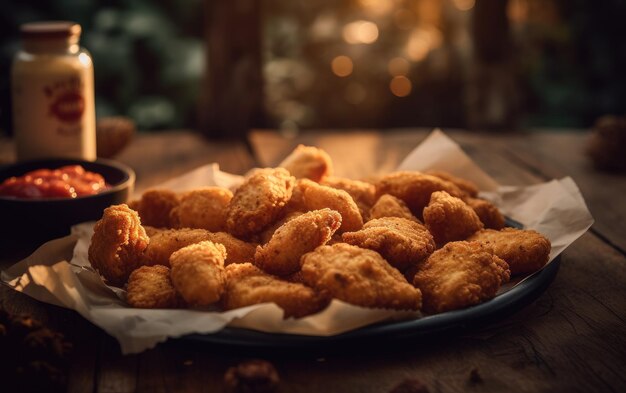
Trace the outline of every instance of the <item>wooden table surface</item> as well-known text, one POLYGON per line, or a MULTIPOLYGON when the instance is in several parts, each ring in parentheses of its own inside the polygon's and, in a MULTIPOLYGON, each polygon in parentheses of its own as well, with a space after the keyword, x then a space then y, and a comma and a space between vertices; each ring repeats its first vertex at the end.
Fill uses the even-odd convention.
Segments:
MULTIPOLYGON (((583 153, 587 135, 581 132, 544 130, 526 134, 485 134, 446 130, 486 172, 502 184, 525 185, 570 175, 579 186, 596 221, 591 229, 562 254, 561 268, 554 282, 535 302, 510 316, 477 329, 422 340, 408 339, 399 344, 378 344, 372 340, 362 342, 355 348, 276 351, 263 351, 171 340, 141 354, 122 356, 116 341, 72 311, 40 303, 0 285, 1 306, 10 312, 27 312, 65 334, 73 342, 68 387, 69 392, 222 392, 223 375, 227 368, 249 358, 260 358, 272 361, 281 376, 279 392, 386 392, 406 378, 418 378, 433 392, 555 392, 626 391, 624 368, 626 361, 626 235, 625 176, 595 172, 583 153), (477 370, 482 381, 475 383, 470 382, 470 371, 477 370)), ((139 191, 203 164, 217 161, 223 170, 241 174, 256 165, 274 166, 299 143, 315 145, 327 150, 334 161, 337 174, 354 178, 392 170, 429 132, 422 129, 309 133, 287 137, 271 131, 256 131, 251 134, 248 143, 207 141, 189 132, 175 132, 140 135, 117 159, 135 168, 139 191)), ((4 269, 31 253, 32 249, 5 250, 0 250, 0 268, 4 269)), ((0 163, 13 161, 11 141, 0 139, 0 163)), ((10 356, 0 350, 0 359, 10 356)))

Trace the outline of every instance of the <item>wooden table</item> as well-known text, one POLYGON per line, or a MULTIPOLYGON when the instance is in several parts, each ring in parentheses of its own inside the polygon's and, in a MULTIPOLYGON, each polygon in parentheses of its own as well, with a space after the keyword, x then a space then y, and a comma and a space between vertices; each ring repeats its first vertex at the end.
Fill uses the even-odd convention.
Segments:
MULTIPOLYGON (((386 392, 405 378, 417 378, 427 385, 430 392, 479 392, 626 391, 624 368, 626 361, 626 207, 623 202, 626 191, 626 176, 594 172, 583 153, 586 135, 580 132, 547 130, 528 134, 482 134, 451 130, 446 132, 459 143, 478 164, 502 184, 524 185, 569 175, 577 182, 596 220, 593 228, 563 253, 560 272, 547 291, 535 302, 512 316, 476 330, 424 340, 408 340, 399 345, 378 345, 370 341, 350 350, 288 351, 255 351, 173 340, 137 355, 122 356, 116 341, 71 311, 40 303, 4 287, 0 288, 2 307, 13 312, 27 312, 65 334, 74 343, 68 387, 70 392, 221 392, 224 370, 244 359, 258 357, 274 362, 281 376, 280 392, 386 392), (482 382, 470 383, 470 372, 477 369, 482 382)), ((337 174, 356 178, 372 173, 392 170, 410 150, 426 137, 428 129, 308 133, 289 138, 272 131, 253 131, 247 143, 206 141, 188 132, 141 135, 117 159, 136 168, 139 191, 205 163, 218 162, 224 170, 241 174, 255 165, 268 166, 277 164, 298 142, 323 147, 333 157, 337 174)), ((33 250, 23 249, 0 253, 0 267, 5 269, 33 250)), ((0 162, 12 160, 10 141, 0 139, 0 162)), ((9 356, 0 350, 0 357, 9 356)))

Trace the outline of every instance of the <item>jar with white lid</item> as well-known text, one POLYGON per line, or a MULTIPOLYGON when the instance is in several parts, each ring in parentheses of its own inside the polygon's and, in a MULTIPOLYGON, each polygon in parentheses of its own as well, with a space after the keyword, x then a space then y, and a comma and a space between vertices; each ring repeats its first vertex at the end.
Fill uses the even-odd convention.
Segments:
POLYGON ((81 26, 72 22, 51 21, 28 23, 21 26, 22 50, 17 53, 14 59, 11 72, 12 90, 13 121, 18 160, 23 160, 58 157, 96 160, 96 131, 93 63, 91 57, 87 51, 79 46, 81 26))

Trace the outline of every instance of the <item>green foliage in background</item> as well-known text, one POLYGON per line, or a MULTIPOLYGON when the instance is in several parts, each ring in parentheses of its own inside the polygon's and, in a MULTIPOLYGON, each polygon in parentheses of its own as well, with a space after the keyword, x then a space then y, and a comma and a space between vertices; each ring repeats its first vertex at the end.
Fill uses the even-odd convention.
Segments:
POLYGON ((87 0, 60 0, 50 1, 24 0, 0 5, 2 38, 0 38, 0 71, 2 75, 0 82, 0 127, 10 131, 10 95, 9 74, 11 58, 19 48, 19 25, 26 22, 44 20, 71 20, 80 23, 83 28, 81 44, 91 52, 94 62, 96 85, 96 116, 125 115, 134 119, 141 130, 195 126, 201 80, 204 69, 205 59, 203 43, 203 0, 129 0, 109 1, 87 0))

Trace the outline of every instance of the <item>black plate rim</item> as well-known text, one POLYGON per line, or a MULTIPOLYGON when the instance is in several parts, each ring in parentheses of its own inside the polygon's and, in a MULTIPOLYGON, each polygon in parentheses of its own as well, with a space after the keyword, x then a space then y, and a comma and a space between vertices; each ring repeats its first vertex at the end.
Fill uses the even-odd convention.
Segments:
POLYGON ((412 320, 393 322, 385 322, 368 326, 334 336, 315 336, 275 333, 269 333, 242 328, 227 327, 213 334, 192 334, 179 338, 187 341, 253 348, 281 347, 285 348, 302 347, 323 347, 374 338, 378 338, 427 337, 446 331, 477 327, 490 321, 502 319, 518 311, 536 299, 545 291, 556 276, 562 260, 558 257, 541 270, 535 273, 509 291, 481 304, 466 309, 451 311, 412 320))

